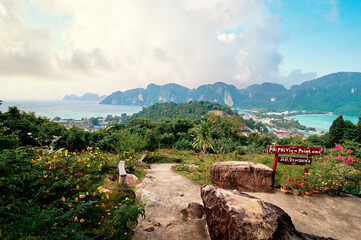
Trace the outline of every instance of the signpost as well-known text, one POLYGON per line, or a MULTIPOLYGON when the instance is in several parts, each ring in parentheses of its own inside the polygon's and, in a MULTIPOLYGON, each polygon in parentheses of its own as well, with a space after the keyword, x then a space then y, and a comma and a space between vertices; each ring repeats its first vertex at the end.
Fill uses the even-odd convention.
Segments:
POLYGON ((312 162, 312 158, 310 157, 296 157, 282 156, 278 156, 277 161, 278 162, 289 165, 302 165, 311 164, 312 162))
POLYGON ((273 172, 272 179, 273 177, 273 182, 274 184, 275 175, 277 164, 277 162, 280 162, 284 164, 295 165, 300 165, 311 164, 313 159, 309 156, 322 156, 323 154, 323 148, 312 147, 298 146, 273 145, 268 145, 267 149, 267 153, 270 154, 275 154, 273 166, 273 172), (297 157, 283 156, 279 156, 279 154, 288 154, 303 155, 307 155, 307 157, 297 157))

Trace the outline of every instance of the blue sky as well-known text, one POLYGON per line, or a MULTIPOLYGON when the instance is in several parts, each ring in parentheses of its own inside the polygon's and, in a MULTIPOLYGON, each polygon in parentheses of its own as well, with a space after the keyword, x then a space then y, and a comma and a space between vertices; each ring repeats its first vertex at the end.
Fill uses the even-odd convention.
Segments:
POLYGON ((243 88, 255 83, 272 82, 283 84, 287 87, 328 74, 341 71, 361 71, 361 1, 351 0, 344 1, 338 0, 258 0, 203 1, 183 0, 172 1, 162 0, 75 0, 0 0, 0 38, 0 95, 4 99, 60 99, 67 94, 74 93, 79 95, 89 92, 108 94, 118 90, 125 90, 138 87, 146 87, 149 83, 162 84, 173 82, 193 89, 200 85, 222 81, 243 88))
POLYGON ((330 4, 330 1, 285 1, 280 5, 272 7, 272 11, 281 15, 283 20, 280 31, 281 35, 284 39, 279 47, 280 52, 285 58, 281 68, 287 70, 297 68, 301 68, 306 71, 315 71, 320 76, 334 72, 343 71, 360 71, 361 53, 361 14, 361 1, 350 0, 352 1, 340 1, 330 4))

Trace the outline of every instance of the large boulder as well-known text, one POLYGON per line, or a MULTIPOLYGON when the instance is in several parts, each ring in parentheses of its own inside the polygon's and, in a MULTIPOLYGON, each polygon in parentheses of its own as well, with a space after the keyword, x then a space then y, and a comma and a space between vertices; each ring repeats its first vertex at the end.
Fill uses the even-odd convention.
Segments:
POLYGON ((267 166, 263 164, 246 162, 232 161, 228 161, 226 162, 217 162, 212 164, 210 172, 211 176, 211 182, 215 185, 227 189, 235 189, 240 191, 249 192, 265 192, 272 193, 272 169, 267 166))
POLYGON ((244 193, 234 190, 226 190, 213 185, 206 185, 201 188, 201 195, 204 205, 208 227, 211 238, 219 240, 224 239, 252 239, 289 240, 322 239, 332 239, 328 238, 319 237, 299 232, 295 229, 293 224, 289 215, 280 208, 276 206, 244 193))

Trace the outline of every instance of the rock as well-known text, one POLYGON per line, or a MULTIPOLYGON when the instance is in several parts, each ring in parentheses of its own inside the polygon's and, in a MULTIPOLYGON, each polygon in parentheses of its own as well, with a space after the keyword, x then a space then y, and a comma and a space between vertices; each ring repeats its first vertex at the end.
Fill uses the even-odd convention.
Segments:
POLYGON ((152 226, 150 226, 145 228, 144 227, 143 231, 150 232, 154 231, 156 229, 152 226))
POLYGON ((151 168, 150 164, 143 162, 139 162, 135 164, 135 166, 140 167, 144 167, 150 169, 151 168))
POLYGON ((110 181, 116 181, 117 180, 117 176, 115 175, 110 174, 106 174, 106 178, 110 181))
POLYGON ((178 191, 177 191, 174 193, 178 196, 183 197, 184 196, 184 192, 178 191))
POLYGON ((138 183, 138 178, 133 174, 127 174, 126 179, 125 181, 128 186, 132 186, 136 185, 137 181, 138 183))
POLYGON ((187 208, 181 210, 182 215, 186 218, 202 218, 205 213, 203 206, 201 204, 194 202, 190 203, 189 203, 187 208))
POLYGON ((160 222, 158 222, 152 225, 155 227, 161 227, 161 223, 160 222))
POLYGON ((204 208, 206 215, 206 219, 211 239, 254 239, 287 240, 330 239, 311 235, 299 232, 295 229, 293 224, 289 215, 280 208, 276 206, 244 193, 234 190, 226 190, 213 185, 206 185, 201 188, 201 196, 204 204, 204 208))
POLYGON ((105 194, 106 193, 112 192, 116 190, 116 188, 110 187, 108 187, 102 186, 104 190, 105 194))
POLYGON ((236 189, 240 191, 251 192, 265 192, 269 193, 273 192, 272 187, 272 174, 273 170, 264 164, 246 162, 230 161, 225 162, 217 162, 212 164, 210 172, 211 176, 211 182, 215 185, 227 189, 236 189))
POLYGON ((125 199, 125 197, 128 197, 134 199, 136 198, 136 195, 133 189, 130 188, 125 186, 121 186, 120 188, 121 194, 120 193, 120 198, 125 199))
POLYGON ((177 157, 171 157, 170 160, 175 163, 180 163, 181 161, 181 159, 177 157))

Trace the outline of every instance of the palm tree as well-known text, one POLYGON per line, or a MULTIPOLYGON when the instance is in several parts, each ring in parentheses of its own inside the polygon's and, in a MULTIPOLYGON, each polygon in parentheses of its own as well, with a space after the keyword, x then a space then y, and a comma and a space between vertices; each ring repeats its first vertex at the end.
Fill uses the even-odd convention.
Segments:
POLYGON ((207 163, 206 154, 206 150, 209 148, 213 149, 213 145, 212 147, 213 141, 211 135, 213 131, 213 127, 211 123, 207 121, 202 119, 199 123, 191 129, 191 133, 192 132, 194 137, 193 148, 197 148, 202 150, 204 155, 205 166, 206 176, 206 181, 208 181, 207 163))

